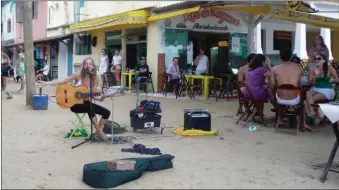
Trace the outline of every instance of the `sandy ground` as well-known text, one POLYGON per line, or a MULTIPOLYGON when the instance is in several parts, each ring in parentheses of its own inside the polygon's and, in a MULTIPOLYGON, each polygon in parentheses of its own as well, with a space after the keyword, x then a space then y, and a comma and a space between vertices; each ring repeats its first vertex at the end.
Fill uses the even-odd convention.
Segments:
MULTIPOLYGON (((137 134, 130 132, 124 134, 131 136, 137 136, 135 143, 142 143, 149 147, 159 147, 163 153, 174 155, 174 168, 152 173, 146 173, 138 180, 119 186, 119 189, 139 188, 137 189, 202 188, 307 188, 318 189, 339 188, 339 176, 330 172, 328 181, 323 185, 319 180, 322 170, 316 170, 310 167, 309 164, 320 164, 326 162, 334 141, 334 135, 330 127, 320 128, 314 133, 301 133, 297 136, 274 133, 272 122, 268 128, 260 127, 258 132, 250 132, 247 128, 234 124, 237 105, 236 101, 227 102, 222 100, 217 103, 213 100, 203 101, 178 100, 166 98, 151 98, 161 102, 163 110, 162 121, 168 128, 183 124, 183 108, 206 108, 211 112, 213 117, 212 122, 213 128, 219 130, 219 136, 186 138, 175 136, 167 128, 163 135, 157 134, 137 134)), ((141 155, 130 153, 122 153, 120 148, 129 148, 133 144, 113 145, 102 143, 89 143, 72 150, 71 146, 83 141, 83 138, 68 140, 63 139, 64 135, 73 127, 71 121, 75 121, 75 117, 70 111, 61 109, 55 104, 50 102, 48 111, 35 111, 25 108, 25 93, 13 93, 15 99, 2 101, 2 188, 34 188, 38 185, 47 188, 87 189, 92 188, 82 182, 82 170, 84 164, 100 161, 131 157, 137 157, 141 155)), ((114 120, 122 125, 129 125, 129 112, 135 105, 135 95, 115 98, 114 120)), ((13 92, 19 88, 19 84, 9 84, 9 91, 13 92)), ((110 100, 106 100, 101 104, 110 109, 111 105, 110 100)), ((54 88, 48 88, 43 92, 53 95, 54 88)), ((266 119, 273 121, 267 106, 266 119)))

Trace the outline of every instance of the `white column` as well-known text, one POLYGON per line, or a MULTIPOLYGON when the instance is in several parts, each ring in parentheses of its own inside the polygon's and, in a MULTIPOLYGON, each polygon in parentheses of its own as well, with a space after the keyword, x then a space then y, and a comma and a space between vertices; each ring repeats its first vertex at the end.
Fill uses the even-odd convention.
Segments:
MULTIPOLYGON (((127 51, 126 38, 126 29, 122 29, 121 32, 121 45, 122 49, 121 47, 122 55, 121 54, 122 58, 122 66, 121 71, 124 72, 126 71, 126 54, 127 56, 126 51, 127 51)), ((127 79, 122 79, 125 80, 127 79)))
POLYGON ((259 54, 263 54, 262 45, 261 26, 261 22, 256 26, 255 31, 255 53, 259 54))
POLYGON ((327 47, 329 51, 329 60, 333 60, 333 58, 331 48, 331 30, 326 28, 321 28, 321 36, 324 38, 324 42, 327 47))
POLYGON ((248 43, 248 54, 253 53, 255 53, 255 44, 254 40, 255 40, 254 36, 255 32, 254 22, 255 20, 254 16, 250 15, 249 14, 247 22, 248 26, 248 31, 247 35, 248 43))
POLYGON ((293 53, 300 57, 300 59, 304 60, 308 59, 307 51, 306 46, 306 25, 301 23, 296 23, 295 36, 295 40, 294 51, 293 53))

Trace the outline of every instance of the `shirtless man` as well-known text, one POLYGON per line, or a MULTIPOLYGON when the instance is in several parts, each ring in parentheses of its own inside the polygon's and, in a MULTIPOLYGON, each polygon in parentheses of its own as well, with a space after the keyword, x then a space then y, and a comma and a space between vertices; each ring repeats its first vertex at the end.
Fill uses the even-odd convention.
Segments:
POLYGON ((244 82, 246 81, 246 77, 249 69, 249 65, 251 62, 251 61, 255 54, 253 53, 252 53, 248 55, 246 60, 247 62, 247 64, 239 68, 238 75, 238 81, 244 82))
MULTIPOLYGON (((301 68, 296 64, 290 62, 290 60, 292 56, 292 51, 290 49, 286 50, 280 51, 280 58, 282 62, 282 63, 276 66, 272 69, 273 76, 271 77, 272 81, 270 82, 274 85, 279 86, 285 84, 290 84, 296 87, 300 87, 301 83, 301 78, 303 74, 301 68)), ((278 90, 276 95, 270 98, 274 101, 271 102, 275 102, 281 105, 293 106, 299 104, 300 100, 300 98, 298 94, 298 91, 284 90, 278 90)))

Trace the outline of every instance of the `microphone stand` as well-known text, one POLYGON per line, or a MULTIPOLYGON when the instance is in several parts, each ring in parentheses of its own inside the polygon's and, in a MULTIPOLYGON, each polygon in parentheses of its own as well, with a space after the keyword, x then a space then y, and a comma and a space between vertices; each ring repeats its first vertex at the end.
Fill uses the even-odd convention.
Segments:
MULTIPOLYGON (((93 123, 92 118, 90 119, 91 125, 90 130, 91 132, 89 138, 85 139, 86 140, 76 145, 71 147, 73 149, 77 147, 90 141, 94 141, 95 140, 93 130, 93 123)), ((91 71, 88 71, 89 79, 90 83, 89 81, 89 95, 90 109, 91 113, 93 111, 92 104, 92 77, 93 75, 91 71)))

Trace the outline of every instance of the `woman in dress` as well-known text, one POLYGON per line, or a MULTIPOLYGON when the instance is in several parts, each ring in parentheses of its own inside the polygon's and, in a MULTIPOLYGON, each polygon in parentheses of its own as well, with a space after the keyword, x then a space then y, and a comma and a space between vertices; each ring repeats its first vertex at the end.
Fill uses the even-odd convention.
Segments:
MULTIPOLYGON (((249 65, 249 69, 246 78, 246 83, 255 99, 260 101, 267 102, 269 97, 269 93, 267 83, 266 81, 270 81, 269 80, 271 76, 270 67, 271 67, 270 63, 267 63, 269 69, 263 66, 266 61, 266 57, 262 54, 256 54, 249 65)), ((243 87, 241 90, 243 91, 245 97, 251 99, 250 93, 249 93, 247 89, 243 87)))
POLYGON ((25 80, 25 66, 24 68, 25 59, 24 50, 22 46, 20 46, 19 49, 18 60, 19 64, 18 68, 18 72, 17 74, 20 78, 21 87, 19 91, 17 92, 22 92, 20 91, 24 90, 25 80))
MULTIPOLYGON (((84 85, 89 89, 92 85, 91 92, 97 92, 98 80, 97 74, 98 73, 94 72, 91 78, 89 75, 87 70, 92 70, 96 71, 96 67, 92 58, 87 58, 83 60, 81 72, 74 73, 70 76, 69 76, 62 80, 55 80, 47 82, 41 81, 37 81, 37 88, 41 88, 48 85, 53 85, 66 84, 70 82, 76 82, 76 86, 84 85)), ((104 126, 106 122, 110 115, 110 111, 107 109, 99 105, 89 102, 89 98, 85 98, 84 104, 76 104, 69 109, 75 113, 87 113, 94 126, 96 130, 95 135, 96 138, 100 138, 107 142, 108 138, 103 131, 104 126), (95 114, 101 115, 101 120, 100 118, 99 123, 95 114)), ((99 101, 103 100, 98 96, 92 98, 99 101)))
POLYGON ((101 55, 99 67, 99 73, 101 77, 103 84, 102 84, 103 86, 107 84, 104 84, 104 81, 107 81, 107 77, 106 74, 108 70, 109 65, 109 61, 108 57, 106 53, 106 49, 104 47, 101 51, 101 55))
POLYGON ((119 50, 117 50, 119 49, 115 50, 115 55, 113 56, 112 63, 113 67, 115 70, 115 79, 118 86, 120 85, 120 76, 122 61, 122 57, 120 53, 119 55, 119 50))
POLYGON ((306 98, 307 106, 305 106, 305 112, 310 115, 312 116, 316 116, 316 114, 313 109, 311 105, 318 101, 330 100, 329 101, 333 100, 335 93, 332 83, 337 83, 339 82, 339 78, 335 69, 331 66, 329 66, 328 62, 327 55, 323 54, 319 54, 314 57, 314 59, 316 64, 312 71, 311 71, 309 76, 308 79, 309 84, 314 84, 314 88, 306 92, 306 98))

